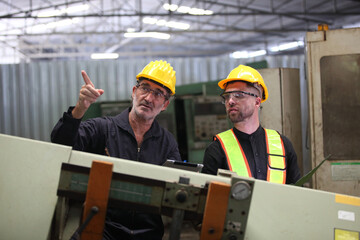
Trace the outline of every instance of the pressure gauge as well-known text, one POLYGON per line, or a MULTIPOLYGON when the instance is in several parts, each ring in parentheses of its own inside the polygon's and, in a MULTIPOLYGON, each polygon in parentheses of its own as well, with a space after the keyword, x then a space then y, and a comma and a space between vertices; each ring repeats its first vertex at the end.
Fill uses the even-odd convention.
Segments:
POLYGON ((239 200, 243 200, 247 198, 251 195, 251 188, 249 184, 247 182, 243 181, 237 181, 231 188, 231 195, 234 199, 239 200))

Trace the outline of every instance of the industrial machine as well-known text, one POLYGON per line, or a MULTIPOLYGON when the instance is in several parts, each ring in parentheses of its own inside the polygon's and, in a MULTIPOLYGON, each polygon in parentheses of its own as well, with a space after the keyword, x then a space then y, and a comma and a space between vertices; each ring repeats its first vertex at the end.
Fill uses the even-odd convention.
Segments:
POLYGON ((358 123, 360 116, 360 45, 358 44, 360 37, 360 28, 346 29, 310 32, 306 35, 308 90, 309 104, 311 156, 311 161, 312 167, 318 165, 321 160, 327 156, 330 156, 328 161, 319 169, 313 178, 313 187, 317 189, 326 190, 331 190, 338 193, 360 196, 360 130, 358 123))
MULTIPOLYGON (((240 177, 228 172, 219 172, 218 177, 190 171, 142 163, 76 151, 66 146, 5 135, 0 135, 0 145, 2 149, 0 165, 0 238, 9 240, 26 239, 46 240, 53 238, 52 223, 55 214, 54 223, 58 238, 67 239, 80 224, 74 216, 80 212, 70 212, 67 219, 63 210, 64 199, 76 199, 83 202, 90 187, 94 162, 112 164, 111 186, 108 197, 108 205, 131 208, 136 207, 150 212, 169 213, 175 222, 184 219, 203 219, 199 239, 360 239, 360 198, 351 196, 294 186, 277 184, 253 179, 240 177)), ((99 212, 105 210, 100 207, 99 212)))

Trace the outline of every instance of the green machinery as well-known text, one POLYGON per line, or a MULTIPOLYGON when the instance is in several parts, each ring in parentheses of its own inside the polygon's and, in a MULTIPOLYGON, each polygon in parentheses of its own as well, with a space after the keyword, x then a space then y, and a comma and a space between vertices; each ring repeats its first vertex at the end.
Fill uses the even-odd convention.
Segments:
POLYGON ((216 134, 229 129, 231 125, 227 118, 225 108, 221 101, 220 95, 221 91, 217 84, 218 80, 213 82, 191 84, 177 87, 178 96, 175 102, 176 106, 176 115, 178 117, 177 125, 179 129, 177 137, 180 151, 184 160, 195 163, 202 163, 204 153, 205 149, 216 134))

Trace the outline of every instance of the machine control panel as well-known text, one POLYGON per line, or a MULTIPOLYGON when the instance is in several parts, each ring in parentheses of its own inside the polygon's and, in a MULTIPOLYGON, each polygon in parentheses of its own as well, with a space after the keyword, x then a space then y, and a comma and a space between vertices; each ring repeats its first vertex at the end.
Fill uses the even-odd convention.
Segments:
POLYGON ((198 140, 202 141, 203 140, 207 141, 211 140, 213 136, 228 129, 229 129, 228 122, 226 116, 227 115, 218 115, 213 114, 209 115, 199 115, 195 116, 195 139, 198 140))
POLYGON ((219 133, 229 129, 229 123, 227 119, 225 107, 221 102, 219 97, 208 97, 206 98, 200 98, 195 102, 194 107, 194 129, 195 127, 194 135, 195 141, 212 141, 212 137, 219 133))

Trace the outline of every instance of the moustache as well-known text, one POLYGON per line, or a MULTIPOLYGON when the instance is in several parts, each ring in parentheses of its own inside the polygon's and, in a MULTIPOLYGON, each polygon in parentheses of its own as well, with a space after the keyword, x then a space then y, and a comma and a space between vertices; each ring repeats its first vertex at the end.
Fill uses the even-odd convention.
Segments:
POLYGON ((153 108, 153 104, 152 104, 149 102, 145 100, 143 100, 138 104, 141 105, 142 105, 146 107, 153 108))

